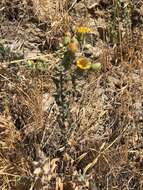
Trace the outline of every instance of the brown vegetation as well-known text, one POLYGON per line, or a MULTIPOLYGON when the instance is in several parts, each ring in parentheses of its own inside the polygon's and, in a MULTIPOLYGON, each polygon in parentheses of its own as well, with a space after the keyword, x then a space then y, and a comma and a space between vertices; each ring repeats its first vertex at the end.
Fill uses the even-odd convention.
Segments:
POLYGON ((94 190, 110 190, 114 189, 135 190, 143 190, 143 152, 142 148, 143 144, 143 68, 142 64, 143 60, 143 52, 142 48, 143 40, 143 5, 141 1, 127 1, 123 2, 118 0, 110 1, 77 1, 78 2, 43 0, 21 1, 17 0, 11 1, 8 0, 0 2, 0 20, 1 24, 0 29, 0 84, 0 189, 5 190, 78 190, 85 189, 94 190), (84 55, 89 57, 92 62, 102 64, 102 69, 97 71, 87 70, 82 71, 77 69, 74 63, 67 70, 63 65, 64 61, 69 62, 68 57, 66 57, 65 48, 61 46, 65 32, 70 32, 73 36, 76 25, 82 25, 92 28, 92 32, 86 35, 86 39, 88 43, 85 49, 83 49, 84 55))

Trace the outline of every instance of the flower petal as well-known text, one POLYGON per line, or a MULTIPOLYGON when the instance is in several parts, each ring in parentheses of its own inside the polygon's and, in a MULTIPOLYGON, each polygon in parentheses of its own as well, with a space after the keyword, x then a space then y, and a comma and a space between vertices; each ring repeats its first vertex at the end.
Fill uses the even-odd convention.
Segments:
POLYGON ((88 59, 84 57, 81 57, 77 59, 76 63, 77 67, 78 67, 83 70, 90 69, 91 65, 91 63, 88 59))

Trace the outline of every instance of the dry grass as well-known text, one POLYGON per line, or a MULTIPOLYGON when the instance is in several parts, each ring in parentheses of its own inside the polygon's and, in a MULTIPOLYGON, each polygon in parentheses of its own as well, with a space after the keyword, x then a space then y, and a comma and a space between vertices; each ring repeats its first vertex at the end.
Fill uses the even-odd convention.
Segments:
POLYGON ((48 21, 53 23, 53 25, 55 20, 56 22, 58 17, 59 19, 64 14, 66 6, 67 6, 65 1, 57 0, 59 1, 43 0, 42 1, 36 0, 32 0, 33 8, 35 15, 37 15, 41 21, 45 21, 46 22, 48 21))
MULTIPOLYGON (((39 61, 34 55, 30 60, 34 60, 34 67, 28 67, 27 59, 24 56, 21 61, 16 61, 13 54, 9 51, 8 56, 4 55, 0 64, 0 163, 0 189, 5 190, 46 190, 60 190, 73 189, 80 190, 86 188, 90 190, 110 190, 114 189, 135 190, 139 190, 143 189, 143 154, 142 150, 143 110, 142 100, 143 96, 143 66, 142 68, 143 55, 142 47, 143 41, 142 30, 140 23, 139 26, 133 26, 125 33, 116 28, 117 35, 111 36, 105 31, 106 37, 102 42, 100 34, 96 40, 99 42, 102 53, 98 59, 102 64, 102 70, 98 72, 86 71, 79 74, 75 71, 75 67, 65 71, 61 65, 61 55, 63 51, 57 51, 40 56, 40 61, 43 57, 42 64, 46 65, 44 68, 38 65, 39 61)), ((3 25, 10 22, 18 23, 20 29, 25 26, 24 22, 29 23, 32 29, 34 21, 29 18, 35 18, 39 20, 35 30, 45 22, 48 27, 45 29, 40 29, 39 36, 48 35, 47 39, 59 39, 59 36, 65 31, 72 27, 72 23, 75 18, 67 11, 69 8, 66 1, 35 1, 22 3, 18 1, 16 6, 9 3, 9 1, 2 2, 1 10, 5 14, 1 20, 3 25), (21 21, 14 16, 17 9, 21 11, 16 15, 23 15, 21 21), (33 14, 27 18, 25 14, 31 9, 30 6, 33 7, 33 14), (12 15, 9 15, 7 10, 13 10, 12 15)), ((108 9, 112 12, 109 4, 105 2, 99 6, 99 10, 103 6, 108 14, 108 9)))

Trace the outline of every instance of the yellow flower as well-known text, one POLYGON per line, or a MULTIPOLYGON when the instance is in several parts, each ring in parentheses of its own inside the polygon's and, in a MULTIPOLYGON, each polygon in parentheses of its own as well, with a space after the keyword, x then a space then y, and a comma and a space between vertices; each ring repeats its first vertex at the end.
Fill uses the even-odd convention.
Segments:
POLYGON ((91 67, 91 62, 89 61, 90 60, 84 57, 79 57, 76 62, 76 66, 79 67, 79 68, 84 70, 92 68, 91 67))
POLYGON ((76 30, 77 33, 82 33, 83 34, 92 32, 91 31, 91 29, 87 27, 77 27, 76 30))

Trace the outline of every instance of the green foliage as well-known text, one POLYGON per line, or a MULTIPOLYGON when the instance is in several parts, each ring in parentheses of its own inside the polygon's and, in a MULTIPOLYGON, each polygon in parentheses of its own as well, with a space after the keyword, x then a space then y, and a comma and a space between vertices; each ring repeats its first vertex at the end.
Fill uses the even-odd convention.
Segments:
POLYGON ((37 60, 28 60, 26 63, 26 65, 29 70, 36 71, 46 71, 48 67, 47 63, 44 61, 40 59, 35 59, 37 60))

